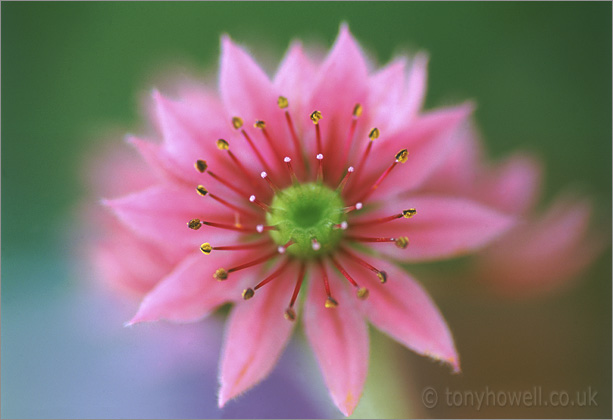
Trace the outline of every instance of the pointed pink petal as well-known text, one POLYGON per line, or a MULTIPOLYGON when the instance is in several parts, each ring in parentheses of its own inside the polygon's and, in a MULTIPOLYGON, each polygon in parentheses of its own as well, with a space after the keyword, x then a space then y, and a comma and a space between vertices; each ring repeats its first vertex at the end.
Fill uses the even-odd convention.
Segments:
POLYGON ((240 299, 241 291, 244 284, 251 283, 257 280, 257 270, 250 270, 230 275, 229 279, 225 281, 218 281, 212 277, 216 270, 220 268, 228 269, 240 263, 245 259, 255 259, 260 255, 253 252, 221 251, 213 251, 215 256, 207 255, 197 252, 187 257, 144 298, 136 315, 129 321, 128 326, 137 323, 164 319, 173 321, 188 322, 197 320, 208 314, 220 305, 228 301, 240 299))
POLYGON ((311 111, 304 109, 304 98, 310 90, 313 76, 316 70, 315 66, 305 54, 301 42, 294 42, 289 48, 279 67, 274 79, 274 83, 280 94, 288 98, 290 105, 290 109, 298 115, 304 111, 306 113, 311 111))
MULTIPOLYGON (((256 291, 254 297, 250 300, 237 302, 231 314, 228 324, 223 352, 221 357, 220 370, 220 386, 218 405, 222 407, 230 400, 257 384, 267 376, 272 370, 289 339, 295 323, 284 319, 284 312, 288 304, 293 288, 292 282, 287 280, 296 276, 295 270, 290 269, 283 274, 283 278, 276 278, 273 282, 256 291)), ((251 282, 250 286, 254 286, 257 282, 251 282)))
POLYGON ((191 179, 186 180, 185 174, 178 163, 166 152, 161 145, 132 136, 128 136, 126 141, 136 149, 143 159, 154 171, 162 180, 169 180, 175 183, 188 185, 192 184, 191 179))
MULTIPOLYGON (((309 113, 318 109, 324 116, 320 122, 322 137, 324 160, 324 168, 326 175, 329 179, 337 179, 342 174, 345 157, 343 147, 351 125, 353 108, 358 103, 364 105, 367 99, 368 87, 367 65, 363 54, 358 44, 351 34, 347 26, 343 24, 340 29, 339 34, 329 54, 319 69, 319 74, 312 84, 313 88, 309 102, 309 113)), ((303 121, 306 133, 304 141, 308 148, 309 156, 315 156, 315 137, 313 124, 308 122, 309 115, 299 116, 303 121)))
POLYGON ((478 187, 479 191, 476 198, 505 212, 520 214, 528 210, 534 203, 539 191, 542 171, 539 162, 533 157, 526 155, 514 155, 491 170, 482 175, 482 186, 478 187))
POLYGON ((306 334, 317 358, 326 384, 336 405, 345 416, 351 415, 361 397, 368 367, 368 351, 369 347, 367 327, 359 311, 359 306, 363 304, 355 295, 347 293, 341 282, 334 282, 333 296, 339 303, 338 308, 325 308, 326 294, 320 277, 314 274, 310 276, 309 293, 305 302, 304 313, 304 325, 306 334))
POLYGON ((378 269, 386 272, 388 281, 382 285, 375 273, 361 266, 349 258, 343 258, 343 264, 361 286, 367 287, 369 291, 369 297, 362 303, 362 307, 369 320, 374 326, 417 353, 424 355, 449 363, 455 371, 459 371, 459 360, 451 333, 443 317, 432 300, 418 282, 400 268, 381 259, 377 260, 371 257, 360 256, 378 269))
POLYGON ((373 116, 371 120, 381 131, 386 132, 390 125, 390 121, 397 119, 398 107, 399 107, 405 82, 405 75, 407 60, 403 57, 395 60, 371 76, 369 82, 369 96, 366 108, 369 114, 373 116))
POLYGON ((487 285, 502 294, 521 297, 542 294, 565 286, 591 264, 602 251, 607 241, 607 235, 593 233, 589 231, 589 222, 591 215, 591 203, 574 197, 561 197, 543 215, 524 224, 520 225, 479 254, 475 262, 476 272, 475 276, 487 285))
POLYGON ((399 213, 404 209, 413 208, 417 209, 417 214, 410 219, 400 218, 390 222, 364 227, 351 227, 351 219, 349 222, 351 235, 379 237, 398 237, 405 236, 409 238, 409 246, 405 249, 400 249, 390 243, 374 243, 373 247, 384 253, 406 261, 424 261, 459 256, 483 247, 504 233, 515 224, 514 218, 482 205, 465 199, 431 196, 414 196, 404 199, 388 200, 385 204, 385 210, 379 210, 374 214, 368 213, 360 218, 367 219, 399 213))
POLYGON ((350 195, 357 200, 379 177, 395 160, 395 156, 401 149, 407 149, 409 153, 408 160, 405 164, 399 164, 390 174, 371 197, 391 197, 416 188, 422 184, 444 160, 452 150, 453 143, 458 137, 453 133, 465 122, 472 111, 472 105, 465 104, 454 108, 447 108, 425 114, 406 126, 406 129, 391 136, 382 135, 373 146, 373 159, 370 159, 364 170, 361 185, 352 185, 350 195))
POLYGON ((402 109, 406 118, 411 119, 417 115, 421 109, 424 103, 427 85, 427 76, 428 56, 422 53, 415 56, 412 61, 407 86, 407 95, 404 101, 402 109))
POLYGON ((474 126, 469 123, 465 129, 458 130, 453 134, 457 139, 452 140, 453 144, 451 152, 447 155, 445 159, 432 173, 418 190, 425 192, 455 195, 463 195, 470 196, 476 188, 477 180, 482 168, 483 152, 480 138, 474 126))
MULTIPOLYGON (((257 145, 259 150, 269 166, 270 170, 278 174, 284 169, 282 159, 289 151, 290 142, 277 141, 278 145, 281 149, 271 148, 260 130, 252 127, 256 120, 263 120, 266 124, 266 129, 272 139, 285 138, 286 130, 283 112, 277 107, 278 96, 282 94, 251 56, 238 46, 228 37, 223 36, 221 42, 220 88, 221 97, 227 110, 231 117, 237 116, 243 119, 244 123, 243 127, 257 145)), ((250 160, 262 170, 260 163, 256 158, 249 146, 245 144, 245 150, 249 152, 250 160)))
MULTIPOLYGON (((128 195, 117 199, 105 200, 104 204, 110 207, 122 222, 140 236, 164 244, 172 243, 175 247, 183 249, 198 249, 204 238, 210 242, 220 238, 225 241, 233 241, 237 236, 237 232, 206 226, 197 231, 188 228, 187 223, 194 218, 222 223, 234 224, 234 214, 225 207, 208 197, 200 197, 195 190, 168 184, 152 187, 146 190, 128 195)), ((254 221, 254 225, 260 222, 254 221)))

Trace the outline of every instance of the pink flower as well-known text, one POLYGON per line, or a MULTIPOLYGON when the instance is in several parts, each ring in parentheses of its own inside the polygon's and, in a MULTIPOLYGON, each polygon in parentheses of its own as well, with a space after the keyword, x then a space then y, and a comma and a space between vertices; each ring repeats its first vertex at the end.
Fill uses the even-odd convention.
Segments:
POLYGON ((348 29, 343 25, 331 51, 321 63, 308 57, 298 43, 292 45, 272 81, 245 51, 223 36, 218 96, 195 83, 181 86, 174 100, 153 92, 154 121, 161 143, 132 137, 128 139, 160 177, 154 186, 105 203, 142 241, 184 256, 145 297, 130 324, 161 319, 182 322, 199 320, 226 302, 233 302, 220 367, 219 406, 260 382, 272 369, 300 316, 335 404, 346 415, 351 415, 362 393, 368 362, 367 321, 416 352, 442 361, 459 371, 459 360, 450 331, 439 311, 421 286, 391 260, 420 261, 448 258, 481 248, 513 226, 513 218, 496 209, 480 204, 461 194, 448 195, 420 188, 451 151, 456 131, 466 123, 473 106, 467 104, 420 114, 426 83, 426 58, 417 55, 407 71, 407 59, 398 59, 380 70, 372 71, 348 29), (302 309, 297 296, 302 289, 302 309))
POLYGON ((592 205, 589 200, 573 193, 560 197, 544 212, 535 211, 542 179, 542 168, 537 159, 525 153, 517 154, 499 163, 492 164, 486 157, 477 134, 472 130, 465 130, 458 138, 453 149, 446 160, 421 188, 445 194, 461 194, 518 218, 520 223, 476 254, 464 277, 481 283, 491 291, 509 297, 527 297, 540 295, 564 288, 593 262, 606 246, 607 236, 590 231, 592 205))

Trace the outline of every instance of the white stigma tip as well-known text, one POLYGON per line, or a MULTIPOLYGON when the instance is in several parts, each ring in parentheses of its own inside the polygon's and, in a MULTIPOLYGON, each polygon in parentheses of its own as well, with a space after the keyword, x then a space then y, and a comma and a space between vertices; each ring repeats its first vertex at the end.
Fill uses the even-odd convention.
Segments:
POLYGON ((287 163, 291 162, 291 158, 286 156, 284 159, 284 162, 287 163))
POLYGON ((355 167, 351 166, 348 168, 348 172, 352 173, 353 171, 354 173, 354 168, 355 167))
POLYGON ((340 226, 342 230, 346 230, 348 227, 348 223, 346 221, 342 221, 344 222, 341 222, 340 226))
POLYGON ((259 225, 256 226, 256 230, 258 233, 262 233, 264 230, 264 225, 259 224, 259 225))
POLYGON ((278 249, 278 253, 283 254, 285 253, 286 249, 284 246, 279 246, 278 249))
POLYGON ((316 242, 313 242, 312 244, 312 248, 315 252, 316 251, 320 250, 321 246, 320 243, 316 242))
POLYGON ((260 175, 262 178, 266 178, 267 177, 267 173, 264 171, 262 171, 260 175))
POLYGON ((323 154, 319 153, 321 154, 317 154, 316 158, 319 160, 322 160, 323 158, 323 154))
POLYGON ((356 210, 358 210, 362 209, 363 205, 363 203, 359 202, 355 205, 356 210))
POLYGON ((256 196, 255 195, 251 195, 249 198, 250 203, 251 202, 254 202, 256 200, 256 196))

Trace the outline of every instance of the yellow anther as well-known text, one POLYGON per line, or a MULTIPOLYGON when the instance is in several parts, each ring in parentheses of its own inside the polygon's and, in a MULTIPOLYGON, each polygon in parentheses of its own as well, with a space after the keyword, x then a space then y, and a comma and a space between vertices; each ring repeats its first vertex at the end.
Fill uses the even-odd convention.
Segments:
POLYGON ((387 273, 384 271, 379 271, 378 273, 377 271, 377 276, 380 280, 381 283, 386 283, 387 281, 387 273))
POLYGON ((338 302, 333 298, 330 296, 328 296, 325 302, 325 307, 328 308, 335 308, 338 306, 338 302))
POLYGON ((239 117, 233 117, 232 120, 232 124, 235 129, 240 129, 243 125, 243 120, 239 117))
POLYGON ((284 109, 288 107, 289 103, 287 98, 283 96, 279 96, 278 99, 278 104, 279 108, 284 109))
POLYGON ((255 124, 254 122, 254 126, 255 128, 264 129, 266 127, 266 123, 264 121, 260 120, 256 120, 255 124))
POLYGON ((284 314, 285 319, 291 321, 295 321, 296 317, 296 313, 295 312, 292 308, 287 308, 284 314))
POLYGON ((252 298, 253 297, 255 293, 253 289, 251 288, 246 288, 248 289, 244 289, 242 293, 242 296, 244 300, 248 300, 252 298))
POLYGON ((410 208, 402 211, 403 217, 406 218, 411 218, 416 215, 417 212, 415 208, 410 208))
POLYGON ((201 243, 200 249, 204 254, 209 255, 213 249, 210 243, 203 243, 202 245, 201 243))
POLYGON ((219 281, 222 281, 227 279, 228 277, 228 271, 223 268, 218 268, 213 275, 213 278, 219 281))
POLYGON ((200 185, 198 185, 198 187, 196 189, 197 193, 202 196, 206 196, 208 192, 208 191, 204 186, 200 185))
POLYGON ((370 131, 368 136, 370 139, 372 141, 378 138, 380 134, 380 133, 379 129, 375 127, 370 131))
POLYGON ((406 162, 408 159, 408 154, 409 154, 407 149, 402 149, 402 150, 398 152, 395 156, 396 161, 400 162, 401 163, 406 163, 406 162))
POLYGON ((197 160, 194 165, 194 166, 200 173, 204 173, 208 167, 206 161, 202 160, 197 160))
POLYGON ((354 107, 353 112, 353 116, 356 118, 360 117, 362 115, 363 109, 361 105, 362 104, 357 103, 354 107))
POLYGON ((226 140, 222 139, 218 139, 216 143, 218 149, 221 150, 229 150, 229 144, 226 140))
POLYGON ((202 224, 200 220, 196 218, 191 220, 187 223, 188 228, 195 230, 197 230, 201 228, 202 226, 202 224))
POLYGON ((361 287, 363 288, 359 288, 357 292, 357 296, 358 298, 363 300, 369 297, 369 292, 367 288, 361 287))
POLYGON ((321 120, 322 118, 322 114, 320 111, 316 110, 310 114, 310 117, 313 123, 317 125, 320 119, 321 120))
POLYGON ((408 247, 409 241, 408 237, 404 236, 406 237, 400 237, 395 240, 395 244, 397 248, 404 249, 408 247))

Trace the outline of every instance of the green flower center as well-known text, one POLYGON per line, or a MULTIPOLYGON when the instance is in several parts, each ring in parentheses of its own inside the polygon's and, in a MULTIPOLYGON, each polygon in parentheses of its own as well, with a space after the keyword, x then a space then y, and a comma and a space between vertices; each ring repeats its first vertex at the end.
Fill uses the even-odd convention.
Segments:
POLYGON ((302 259, 309 259, 330 253, 335 249, 344 232, 336 227, 347 219, 343 210, 344 204, 338 192, 318 183, 306 183, 291 186, 277 193, 273 199, 271 205, 272 211, 267 214, 267 223, 279 229, 269 232, 272 238, 280 247, 292 243, 286 250, 287 253, 302 259))

